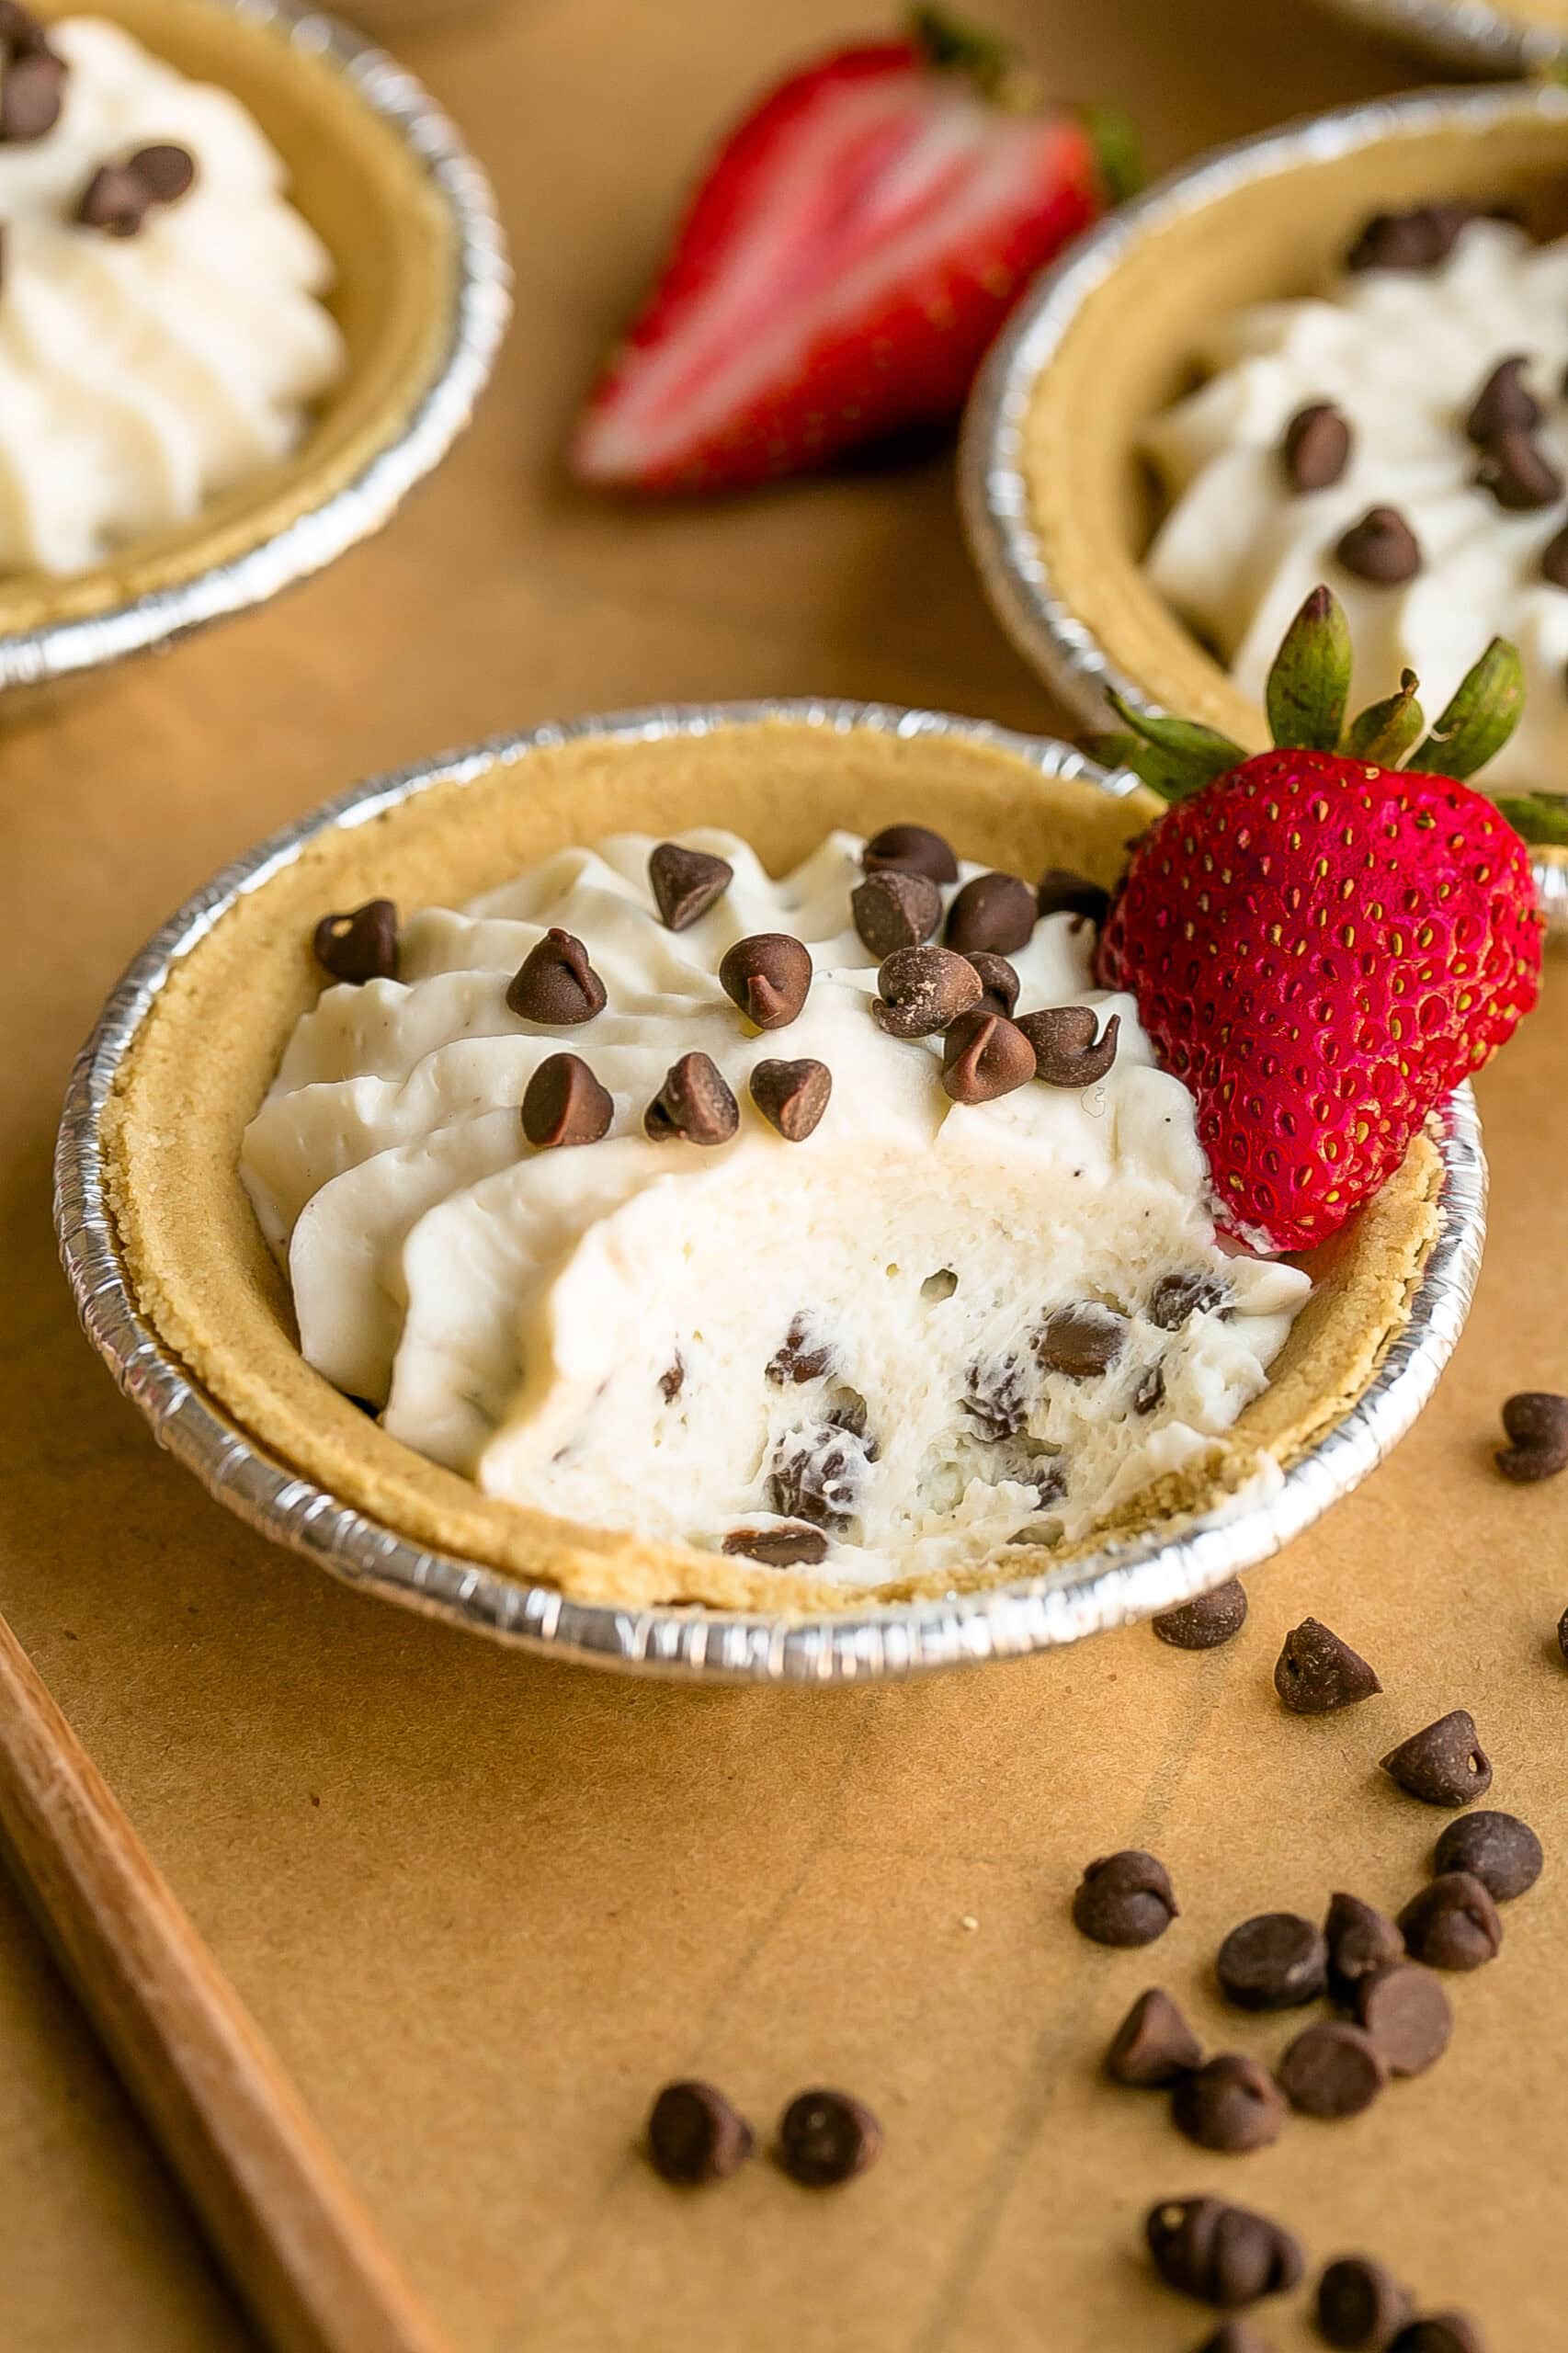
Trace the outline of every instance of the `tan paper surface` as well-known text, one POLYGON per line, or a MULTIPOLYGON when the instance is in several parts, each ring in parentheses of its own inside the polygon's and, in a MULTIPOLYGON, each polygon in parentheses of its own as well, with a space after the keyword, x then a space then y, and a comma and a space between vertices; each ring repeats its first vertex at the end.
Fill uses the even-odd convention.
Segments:
MULTIPOLYGON (((1050 712, 992 626, 963 563, 944 461, 710 510, 631 515, 568 490, 555 452, 594 353, 636 289, 693 150, 775 61, 879 11, 723 0, 521 0, 510 16, 409 49, 496 176, 519 267, 519 319, 475 434, 383 540, 271 609, 131 671, 0 745, 8 1083, 5 1091, 4 1605, 194 1915, 280 2050, 460 2353, 856 2348, 856 2353, 1179 2353, 1207 2334, 1202 2313, 1154 2287, 1138 2253, 1140 2216, 1155 2196, 1214 2188, 1287 2217, 1315 2254, 1373 2246, 1434 2301, 1471 2306, 1506 2353, 1568 2347, 1560 2220, 1567 2171, 1568 1682, 1551 1636, 1568 1595, 1568 1483, 1514 1492, 1488 1466, 1497 1402, 1518 1385, 1568 1386, 1568 1012, 1562 988, 1482 1090, 1495 1176, 1493 1240, 1473 1324, 1423 1425, 1353 1501, 1255 1579, 1247 1634, 1208 1660, 1169 1653, 1140 1629, 1051 1659, 870 1693, 695 1695, 541 1666, 359 1599, 249 1535, 163 1458, 75 1333, 48 1231, 48 1151, 69 1060, 107 986, 150 928, 221 859, 358 774, 519 722, 669 697, 818 690, 927 701, 1035 725, 1050 712), (1392 1905, 1417 1883, 1441 1820, 1379 1784, 1374 1760, 1395 1738, 1456 1703, 1471 1706, 1496 1761, 1495 1800, 1535 1822, 1553 1859, 1540 1892, 1510 1912, 1501 1961, 1454 1990, 1460 2028, 1443 2065, 1348 2126, 1294 2124, 1273 2152, 1229 2162, 1189 2150, 1153 2099, 1100 2086, 1096 2057, 1132 1994, 1156 1979, 1187 2000, 1206 2034, 1271 2056, 1290 2023, 1224 2019, 1206 1984, 1220 1936, 1255 1908, 1318 1909, 1336 1885, 1392 1905), (887 2123, 883 2163, 839 2197, 798 2192, 764 2162, 706 2198, 668 2192, 631 2152, 651 2092, 692 2069, 712 2075, 766 2128, 792 2091, 823 2079, 858 2090, 887 2123), (1166 1857, 1185 1911, 1154 1953, 1117 1957, 1085 1946, 1064 1916, 1083 1861, 1130 1842, 1166 1857), (1388 1694, 1337 1721, 1285 1718, 1268 1685, 1283 1631, 1312 1611, 1375 1660, 1388 1694)), ((186 2353, 247 2343, 148 2146, 0 1883, 0 2343, 18 2353, 186 2353)), ((1288 0, 993 0, 1071 87, 1131 106, 1157 164, 1306 106, 1393 85, 1404 64, 1288 0)), ((1312 2341, 1297 2310, 1267 2319, 1281 2353, 1312 2341)))

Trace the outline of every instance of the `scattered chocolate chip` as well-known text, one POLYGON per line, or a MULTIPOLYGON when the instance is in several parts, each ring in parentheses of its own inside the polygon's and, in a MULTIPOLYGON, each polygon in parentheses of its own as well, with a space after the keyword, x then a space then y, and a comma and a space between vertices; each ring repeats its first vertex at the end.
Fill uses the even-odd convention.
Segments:
POLYGON ((1523 381, 1523 370, 1528 363, 1527 354, 1508 356, 1494 366, 1483 382, 1464 420, 1465 436, 1477 445, 1485 445, 1505 430, 1512 427, 1530 434, 1539 424, 1542 413, 1539 403, 1523 381))
POLYGON ((1341 2021, 1320 2021, 1305 2029, 1289 2046, 1278 2063, 1278 2080, 1289 2102, 1299 2112, 1328 2120, 1357 2115, 1370 2106, 1387 2083, 1388 2067, 1373 2038, 1359 2027, 1341 2021))
POLYGON ((1215 2151, 1239 2154, 1269 2144, 1277 2139, 1285 2120, 1286 2109, 1282 2095, 1267 2070, 1248 2054, 1224 2052, 1177 2082, 1172 2096, 1172 2119, 1177 2129, 1197 2145, 1215 2151))
POLYGON ((659 1378, 659 1387, 665 1403, 674 1403, 680 1394, 684 1386, 686 1372, 684 1360, 677 1350, 669 1365, 659 1378))
POLYGON ((799 939, 784 933, 751 935, 728 949, 719 966, 719 980, 727 995, 759 1029, 771 1030, 790 1025, 801 1011, 812 981, 812 965, 809 951, 799 939))
POLYGON ((1066 1304, 1051 1312, 1033 1339, 1034 1353, 1044 1370, 1075 1379, 1087 1379, 1102 1373, 1118 1358, 1126 1341, 1127 1319, 1096 1302, 1087 1302, 1066 1304))
POLYGON ((1103 924, 1109 908, 1110 894, 1104 887, 1072 870, 1051 867, 1041 875, 1036 890, 1037 915, 1041 918, 1060 914, 1073 915, 1098 926, 1103 924))
POLYGON ((1290 2292, 1300 2284, 1306 2269, 1301 2247, 1293 2236, 1268 2218, 1210 2197, 1163 2201, 1150 2210, 1145 2222, 1145 2237, 1157 2271, 1167 2287, 1225 2311, 1239 2309, 1273 2295, 1290 2292))
POLYGON ((1568 526, 1563 526, 1546 545, 1540 558, 1540 574, 1549 584, 1568 590, 1568 526))
POLYGON ((1377 2042, 1392 2075, 1411 2077, 1426 2071, 1446 2050, 1452 2031, 1452 2016, 1447 1995, 1437 1978, 1428 1969, 1403 1961, 1361 1978, 1354 1992, 1358 2019, 1377 2042))
POLYGON ((1500 507, 1511 512, 1534 512, 1555 504, 1563 496, 1564 482, 1562 473, 1540 445, 1524 429, 1507 426, 1488 442, 1480 460, 1474 479, 1477 487, 1489 491, 1500 507))
POLYGON ((1142 1947, 1161 1937, 1179 1912, 1167 1870, 1156 1858, 1142 1850, 1122 1850, 1089 1863, 1073 1899, 1072 1916, 1080 1932, 1099 1944, 1120 1948, 1142 1947))
POLYGON ((1233 1579, 1151 1620, 1152 1629, 1158 1639, 1176 1648, 1199 1652, 1220 1646, 1238 1635, 1245 1623, 1248 1606, 1244 1590, 1239 1580, 1233 1579))
POLYGON ((1165 2088, 1202 2063, 1201 2048, 1177 2005, 1160 1988, 1150 1988, 1138 1997, 1115 2034, 1106 2054, 1105 2071, 1117 2084, 1140 2088, 1165 2088))
POLYGON ((778 2126, 778 2162, 789 2176, 801 2185, 814 2188, 838 2186, 864 2171, 875 2161, 881 2145, 881 2128, 869 2109, 847 2094, 827 2089, 814 2089, 801 2094, 785 2109, 778 2126))
POLYGON ((1493 1768, 1479 1745, 1475 1725, 1469 1712, 1459 1709, 1441 1718, 1399 1745, 1381 1758, 1381 1767, 1403 1790, 1426 1803, 1452 1807, 1463 1806, 1485 1794, 1493 1779, 1493 1768))
POLYGON ((131 155, 127 168, 139 178, 153 201, 164 206, 181 200, 194 187, 197 164, 188 150, 174 142, 158 142, 141 148, 131 155))
POLYGON ((969 1367, 965 1393, 959 1403, 978 1425, 983 1436, 995 1443, 1017 1435, 1028 1418, 1022 1369, 1016 1358, 1009 1358, 1000 1361, 969 1367))
POLYGON ((1019 979, 1015 968, 1006 958, 984 950, 974 950, 967 957, 982 982, 983 993, 979 1009, 997 1013, 1009 1018, 1013 1016, 1019 992, 1019 979))
POLYGON ((1342 411, 1331 402, 1317 402, 1302 407, 1290 418, 1283 436, 1281 453, 1286 475, 1291 488, 1298 494, 1312 494, 1335 484, 1345 473, 1351 451, 1351 429, 1342 411))
POLYGON ((919 874, 938 884, 950 884, 958 881, 958 864, 950 846, 938 833, 914 824, 896 824, 882 829, 867 842, 861 858, 866 874, 896 870, 919 874))
POLYGON ((976 1007, 983 991, 980 977, 965 957, 945 948, 926 946, 897 950, 883 962, 878 973, 879 999, 873 1002, 872 1016, 886 1033, 900 1039, 916 1039, 946 1031, 960 1015, 976 1007))
POLYGON ((832 1075, 825 1064, 812 1058, 794 1061, 767 1060, 755 1064, 749 1079, 750 1095, 757 1109, 788 1142, 801 1142, 814 1131, 825 1111, 832 1091, 832 1075))
POLYGON ((1495 1959, 1503 1939, 1502 1923, 1494 1902, 1483 1882, 1468 1870, 1450 1870, 1437 1876, 1403 1908, 1397 1919, 1411 1958, 1434 1969, 1469 1972, 1495 1959))
POLYGON ((520 1119, 528 1142, 540 1148, 591 1144, 607 1134, 613 1116, 613 1099, 584 1061, 574 1053, 559 1052, 543 1059, 532 1074, 524 1095, 520 1119))
POLYGON ((854 1506, 858 1480, 872 1452, 841 1424, 831 1420, 788 1434, 779 1440, 767 1482, 767 1507, 777 1515, 837 1532, 846 1528, 854 1506))
POLYGON ((667 2181, 687 2187, 704 2185, 734 2174, 752 2153, 755 2139, 750 2126, 718 2089, 701 2081, 673 2082, 660 2092, 650 2113, 647 2131, 649 2154, 655 2170, 667 2181))
POLYGON ((1271 2344, 1246 2322, 1233 2318, 1222 2323, 1219 2328, 1204 2340, 1198 2353, 1274 2353, 1271 2344))
POLYGON ((1540 1841, 1528 1824, 1504 1812, 1476 1811, 1456 1820, 1446 1828, 1437 1845, 1435 1863, 1437 1873, 1466 1871, 1481 1881, 1495 1903, 1511 1901, 1527 1893, 1540 1876, 1544 1860, 1540 1841))
POLYGON ((1415 577, 1422 566, 1420 545, 1405 518, 1394 507, 1374 506, 1346 530, 1336 544, 1335 553, 1344 568, 1357 577, 1377 585, 1400 585, 1415 577))
POLYGON ((734 1530, 723 1540, 722 1550, 726 1554, 750 1558, 766 1566, 781 1568, 797 1565, 816 1565, 824 1558, 828 1548, 826 1536, 812 1527, 734 1530))
POLYGON ((1324 1936, 1311 1920, 1282 1911, 1257 1915, 1242 1923, 1224 1938, 1217 1959, 1217 1972, 1222 1991, 1234 2003, 1250 2010, 1272 2010, 1298 2006, 1320 1996, 1325 1989, 1328 1954, 1324 1936))
POLYGON ((23 143, 40 140, 54 128, 62 108, 66 74, 64 60, 50 46, 43 26, 20 6, 9 5, 0 14, 0 142, 23 143))
POLYGON ((962 953, 975 949, 1008 956, 1028 944, 1037 916, 1036 892, 1016 875, 993 871, 974 877, 959 891, 949 906, 945 936, 949 947, 962 953))
POLYGON ((1358 1984, 1381 1970, 1400 1963, 1404 1956, 1403 1940, 1395 1923, 1372 1906, 1349 1894, 1336 1892, 1332 1897, 1324 1927, 1330 1991, 1342 2002, 1353 2003, 1358 1984))
POLYGON ((661 918, 667 928, 680 933, 700 918, 726 891, 733 878, 733 868, 722 858, 664 840, 650 854, 648 871, 651 885, 661 918))
POLYGON ((1380 2353, 1413 2310, 1413 2298, 1385 2267, 1365 2256, 1352 2256, 1336 2258, 1324 2268, 1318 2284, 1315 2311, 1319 2333, 1330 2346, 1342 2348, 1367 2348, 1367 2353, 1380 2353))
POLYGON ((899 949, 921 945, 932 936, 941 919, 942 903, 938 886, 924 874, 889 868, 869 874, 851 892, 851 908, 856 929, 863 943, 881 961, 899 949))
POLYGON ((358 985, 373 980, 396 977, 398 926, 395 904, 388 899, 375 899, 350 912, 328 914, 316 925, 312 946, 317 964, 334 980, 358 985))
POLYGON ((1164 1275, 1153 1286, 1147 1313, 1150 1320, 1156 1327, 1168 1332, 1179 1331, 1194 1314, 1210 1313, 1223 1305, 1229 1294, 1225 1284, 1213 1276, 1192 1270, 1164 1275))
POLYGON ((1494 1455, 1498 1469, 1515 1483, 1528 1483, 1556 1475, 1568 1467, 1568 1396, 1547 1392, 1527 1392, 1509 1396, 1502 1409, 1502 1423, 1509 1444, 1494 1455))
POLYGON ((1275 1688, 1285 1707, 1301 1715, 1322 1715, 1356 1704, 1382 1691, 1381 1681, 1370 1665, 1318 1620, 1309 1618, 1287 1635, 1274 1672, 1275 1688))
POLYGON ((606 1005, 606 987, 593 970, 584 942, 561 928, 550 928, 529 952, 508 985, 505 1001, 512 1014, 544 1027, 577 1027, 594 1018, 606 1005))
POLYGON ((1402 2327, 1388 2347, 1388 2353, 1486 2353, 1485 2343, 1476 2325, 1462 2313, 1450 2311, 1417 2318, 1402 2327))
POLYGON ((677 1136, 704 1148, 722 1144, 733 1138, 739 1124, 738 1105, 723 1076, 707 1054, 696 1051, 680 1057, 667 1074, 662 1088, 650 1104, 644 1116, 644 1130, 653 1141, 666 1141, 677 1136))
POLYGON ((1073 1005, 1033 1012, 1021 1017, 1018 1025, 1029 1041, 1035 1056, 1034 1075, 1051 1086, 1084 1088, 1106 1077, 1117 1056, 1120 1016, 1112 1015, 1096 1040, 1098 1017, 1093 1007, 1073 1005))
POLYGON ((1028 1084, 1035 1075, 1035 1051, 1021 1029, 1003 1016, 978 1009, 960 1015, 948 1029, 944 1040, 943 1087, 951 1099, 961 1105, 973 1106, 994 1100, 1028 1084))
POLYGON ((110 164, 99 166, 89 178, 78 200, 74 216, 76 222, 121 239, 137 234, 153 200, 141 178, 125 165, 110 164))
POLYGON ((1404 213, 1379 213, 1368 222, 1346 256, 1346 268, 1356 272, 1373 269, 1427 271, 1446 259, 1460 233, 1477 216, 1473 208, 1458 202, 1421 206, 1404 213))
POLYGON ((1131 1399, 1132 1411, 1142 1416, 1154 1412, 1165 1400, 1165 1385, 1163 1368, 1159 1363, 1141 1369, 1134 1382, 1131 1399))
POLYGON ((801 1385, 824 1376, 833 1368, 832 1347, 813 1341, 809 1323, 800 1314, 792 1319, 784 1340, 766 1367, 766 1378, 777 1385, 801 1385))

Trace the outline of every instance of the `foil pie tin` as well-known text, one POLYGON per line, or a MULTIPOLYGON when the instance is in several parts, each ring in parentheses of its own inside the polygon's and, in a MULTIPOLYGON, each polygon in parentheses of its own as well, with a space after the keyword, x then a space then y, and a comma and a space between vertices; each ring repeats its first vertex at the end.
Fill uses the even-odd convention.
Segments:
POLYGON ((1119 1540, 1046 1573, 983 1592, 807 1618, 720 1612, 687 1606, 639 1608, 576 1602, 471 1561, 426 1551, 294 1472, 246 1436, 163 1343, 138 1308, 105 1195, 102 1118, 121 1066, 169 973, 232 904, 326 832, 357 826, 441 782, 464 780, 580 735, 643 741, 771 716, 831 731, 873 729, 902 737, 934 734, 1004 746, 1046 775, 1075 775, 1124 793, 1131 779, 1107 776, 1068 745, 930 712, 826 700, 654 709, 540 728, 365 782, 242 858, 186 903, 137 957, 108 1001, 72 1076, 57 1146, 55 1216, 64 1266, 85 1330, 163 1444, 241 1519, 363 1590, 545 1655, 687 1680, 790 1683, 877 1680, 924 1669, 1026 1655, 1170 1608, 1265 1560, 1358 1483, 1410 1426, 1427 1400, 1466 1320, 1484 1234, 1486 1174, 1473 1100, 1463 1088, 1446 1108, 1438 1229, 1403 1327, 1363 1395, 1266 1494, 1134 1540, 1119 1540))
POLYGON ((1486 0, 1326 0, 1333 12, 1352 24, 1422 50, 1439 63, 1473 75, 1519 75, 1547 68, 1562 59, 1568 45, 1568 35, 1486 4, 1486 0))

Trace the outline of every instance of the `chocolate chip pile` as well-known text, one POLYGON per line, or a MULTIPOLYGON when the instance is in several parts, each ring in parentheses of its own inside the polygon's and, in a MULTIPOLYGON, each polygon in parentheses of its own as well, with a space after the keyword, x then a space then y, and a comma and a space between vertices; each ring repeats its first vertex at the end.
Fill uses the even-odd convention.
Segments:
MULTIPOLYGON (((172 142, 156 142, 105 161, 90 176, 76 200, 71 217, 76 224, 121 238, 136 234, 152 210, 178 202, 195 185, 197 165, 187 149, 172 142)), ((43 26, 14 0, 4 0, 0 7, 0 143, 33 143, 47 136, 59 122, 68 74, 66 61, 51 47, 43 26)))

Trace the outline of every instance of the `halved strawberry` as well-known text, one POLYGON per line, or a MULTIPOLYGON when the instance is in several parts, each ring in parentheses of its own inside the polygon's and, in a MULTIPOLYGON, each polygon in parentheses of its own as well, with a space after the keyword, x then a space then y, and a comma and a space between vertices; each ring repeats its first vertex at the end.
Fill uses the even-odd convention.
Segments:
POLYGON ((691 203, 660 280, 588 404, 572 448, 573 470, 586 482, 662 492, 729 490, 818 466, 849 447, 956 416, 985 350, 1027 280, 1126 188, 1131 144, 1115 119, 1040 108, 1039 87, 994 44, 929 9, 915 11, 911 37, 841 49, 787 79, 728 137, 691 203))

